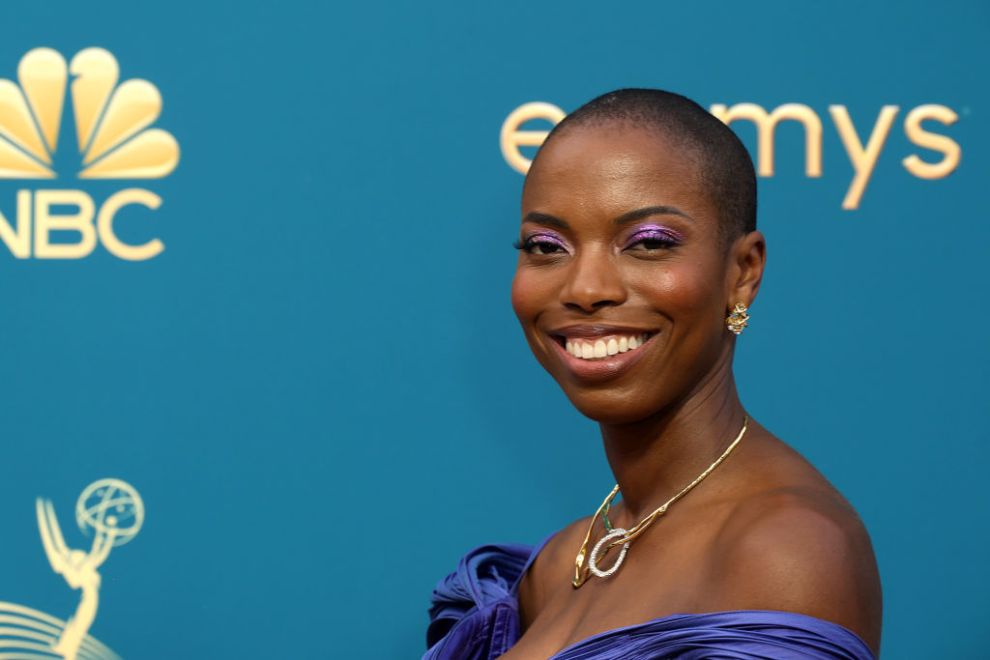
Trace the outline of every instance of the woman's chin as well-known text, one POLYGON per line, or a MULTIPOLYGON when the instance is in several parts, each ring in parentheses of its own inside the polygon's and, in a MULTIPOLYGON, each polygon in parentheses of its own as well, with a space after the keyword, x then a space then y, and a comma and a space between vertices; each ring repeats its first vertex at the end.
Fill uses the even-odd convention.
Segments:
POLYGON ((586 417, 601 424, 628 424, 641 421, 655 414, 660 407, 655 405, 641 397, 635 398, 624 395, 620 392, 591 392, 573 393, 565 390, 565 394, 578 411, 586 417))

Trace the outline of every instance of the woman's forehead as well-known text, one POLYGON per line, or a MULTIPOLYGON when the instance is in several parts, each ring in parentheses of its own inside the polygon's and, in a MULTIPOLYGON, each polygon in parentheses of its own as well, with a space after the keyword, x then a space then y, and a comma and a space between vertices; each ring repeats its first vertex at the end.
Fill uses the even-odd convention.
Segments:
POLYGON ((545 145, 535 160, 525 183, 522 203, 524 212, 539 207, 551 207, 559 212, 573 212, 618 215, 632 208, 653 205, 681 205, 703 215, 710 205, 700 178, 696 152, 654 131, 622 126, 585 127, 581 125, 555 137, 545 145))

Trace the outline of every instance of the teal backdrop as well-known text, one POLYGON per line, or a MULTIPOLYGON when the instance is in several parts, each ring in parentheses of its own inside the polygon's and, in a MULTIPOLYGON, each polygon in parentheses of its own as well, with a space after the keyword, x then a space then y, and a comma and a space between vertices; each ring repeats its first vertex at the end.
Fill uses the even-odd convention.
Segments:
MULTIPOLYGON (((118 217, 119 235, 137 243, 158 236, 165 252, 145 262, 120 260, 101 246, 82 259, 17 259, 0 243, 3 342, 0 438, 0 599, 67 619, 81 597, 51 567, 40 540, 34 498, 50 498, 69 546, 88 550, 91 540, 75 522, 75 500, 87 485, 106 476, 125 480, 139 492, 147 509, 143 528, 100 566, 99 610, 89 632, 125 658, 414 658, 423 653, 430 591, 468 548, 487 542, 534 542, 594 508, 613 484, 595 424, 577 413, 529 353, 509 303, 522 176, 507 165, 498 145, 502 122, 520 104, 543 100, 569 111, 599 93, 622 86, 661 86, 703 103, 805 104, 823 121, 821 178, 806 177, 802 126, 784 121, 776 131, 774 176, 761 178, 759 224, 768 237, 769 269, 735 362, 743 401, 756 418, 807 456, 855 504, 873 537, 885 593, 884 658, 986 658, 988 643, 988 390, 990 306, 982 292, 990 252, 987 53, 990 7, 985 2, 523 3, 112 2, 4 2, 0 77, 15 80, 21 56, 44 45, 67 57, 92 45, 114 53, 125 78, 144 78, 157 85, 165 106, 155 125, 175 135, 183 155, 173 174, 160 180, 87 182, 74 178, 71 113, 67 105, 56 181, 0 180, 0 212, 13 223, 18 190, 78 189, 99 202, 123 187, 144 187, 163 198, 158 211, 132 207, 118 217), (840 208, 854 171, 828 110, 844 104, 864 141, 883 105, 901 108, 857 210, 840 208), (943 179, 919 179, 900 164, 911 153, 932 164, 943 155, 911 144, 903 129, 906 112, 923 104, 943 104, 959 116, 953 125, 925 124, 960 146, 960 165, 943 179)), ((732 125, 755 154, 756 129, 739 121, 732 125)))

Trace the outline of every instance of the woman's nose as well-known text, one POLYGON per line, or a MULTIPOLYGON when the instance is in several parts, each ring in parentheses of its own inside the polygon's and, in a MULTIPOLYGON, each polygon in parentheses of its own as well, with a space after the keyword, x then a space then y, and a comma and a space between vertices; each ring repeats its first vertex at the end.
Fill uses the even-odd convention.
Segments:
POLYGON ((574 257, 568 270, 567 279, 561 291, 561 302, 567 307, 574 308, 589 313, 603 306, 620 304, 626 300, 626 288, 614 256, 605 249, 590 249, 581 251, 574 257))

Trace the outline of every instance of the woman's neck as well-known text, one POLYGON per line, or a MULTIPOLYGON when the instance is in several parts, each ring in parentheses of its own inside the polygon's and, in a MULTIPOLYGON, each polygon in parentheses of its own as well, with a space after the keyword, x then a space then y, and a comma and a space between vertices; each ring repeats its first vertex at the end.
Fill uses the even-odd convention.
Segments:
POLYGON ((705 470, 724 452, 740 431, 745 413, 737 394, 730 366, 715 374, 690 397, 678 404, 638 422, 627 424, 600 424, 607 458, 622 494, 622 509, 613 520, 616 526, 631 526, 679 492, 705 470))

